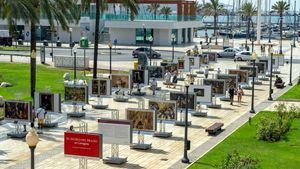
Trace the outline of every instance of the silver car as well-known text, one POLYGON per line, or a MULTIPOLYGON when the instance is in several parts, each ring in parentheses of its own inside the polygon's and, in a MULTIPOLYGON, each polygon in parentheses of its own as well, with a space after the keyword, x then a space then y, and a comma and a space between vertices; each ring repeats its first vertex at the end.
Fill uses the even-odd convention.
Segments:
POLYGON ((235 58, 236 54, 236 53, 240 52, 240 49, 234 48, 228 48, 223 51, 218 53, 217 54, 218 58, 235 58))

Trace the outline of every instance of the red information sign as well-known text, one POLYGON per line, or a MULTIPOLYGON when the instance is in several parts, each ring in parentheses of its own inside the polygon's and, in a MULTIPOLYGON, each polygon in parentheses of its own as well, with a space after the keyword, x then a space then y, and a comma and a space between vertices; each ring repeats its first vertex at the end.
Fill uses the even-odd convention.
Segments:
POLYGON ((98 158, 102 158, 102 135, 100 134, 83 133, 73 132, 65 132, 64 135, 64 154, 67 155, 78 156, 87 157, 98 158))

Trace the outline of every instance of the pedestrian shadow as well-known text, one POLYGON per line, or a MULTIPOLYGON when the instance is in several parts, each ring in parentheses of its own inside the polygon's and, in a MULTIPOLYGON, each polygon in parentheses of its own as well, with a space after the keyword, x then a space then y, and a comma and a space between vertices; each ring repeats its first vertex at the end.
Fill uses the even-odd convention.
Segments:
POLYGON ((136 150, 138 149, 134 150, 140 152, 145 152, 155 154, 167 154, 169 153, 161 149, 156 149, 152 148, 149 150, 136 150))
POLYGON ((8 159, 9 160, 2 159, 0 159, 0 164, 8 164, 16 161, 18 160, 14 160, 8 159))
POLYGON ((173 136, 171 137, 165 138, 161 138, 157 137, 158 139, 169 140, 178 141, 182 141, 183 139, 183 137, 173 136))
POLYGON ((205 118, 214 119, 222 119, 220 117, 216 116, 209 115, 205 118))
POLYGON ((192 125, 190 126, 189 127, 189 128, 198 129, 205 129, 205 127, 198 125, 192 125))

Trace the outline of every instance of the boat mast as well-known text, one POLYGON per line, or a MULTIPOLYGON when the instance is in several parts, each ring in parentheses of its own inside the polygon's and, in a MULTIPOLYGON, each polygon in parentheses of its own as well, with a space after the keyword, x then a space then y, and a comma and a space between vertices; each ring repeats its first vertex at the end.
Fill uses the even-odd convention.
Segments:
POLYGON ((260 44, 261 38, 261 0, 257 0, 257 7, 258 5, 257 10, 258 8, 257 13, 257 43, 260 44))

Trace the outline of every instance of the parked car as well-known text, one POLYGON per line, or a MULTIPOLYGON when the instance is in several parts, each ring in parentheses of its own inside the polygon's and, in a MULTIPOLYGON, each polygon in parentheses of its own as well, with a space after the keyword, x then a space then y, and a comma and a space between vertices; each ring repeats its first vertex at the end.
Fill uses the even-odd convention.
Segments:
POLYGON ((238 61, 245 61, 252 60, 252 52, 248 51, 241 51, 243 52, 238 52, 235 57, 234 59, 238 61))
POLYGON ((236 48, 226 48, 224 51, 220 52, 217 53, 218 58, 234 58, 236 54, 236 53, 241 52, 241 50, 236 48))
POLYGON ((151 53, 151 55, 152 55, 151 58, 152 60, 153 58, 157 59, 161 58, 161 54, 157 52, 152 49, 151 50, 151 51, 150 53, 150 50, 150 49, 145 47, 142 47, 138 48, 132 52, 132 56, 135 58, 137 58, 139 54, 140 53, 142 52, 147 54, 148 57, 150 57, 150 54, 151 53))

